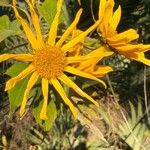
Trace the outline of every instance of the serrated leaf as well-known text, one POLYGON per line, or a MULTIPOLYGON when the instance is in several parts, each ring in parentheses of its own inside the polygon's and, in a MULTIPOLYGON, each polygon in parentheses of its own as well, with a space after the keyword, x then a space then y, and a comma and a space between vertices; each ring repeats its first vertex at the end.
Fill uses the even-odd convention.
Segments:
POLYGON ((146 128, 145 124, 142 124, 142 125, 139 132, 138 131, 137 138, 137 142, 136 140, 133 148, 133 150, 139 150, 144 146, 142 145, 145 137, 144 138, 144 134, 147 128, 146 128), (142 147, 141 148, 141 146, 142 146, 142 147))
POLYGON ((16 35, 21 33, 20 26, 19 22, 16 20, 15 20, 11 22, 10 23, 9 19, 7 15, 2 15, 4 16, 0 17, 0 42, 4 40, 6 38, 12 35, 16 35))
POLYGON ((39 99, 41 100, 36 101, 35 106, 34 104, 33 114, 35 118, 37 123, 38 123, 42 126, 45 131, 46 131, 50 130, 53 125, 53 123, 54 123, 57 116, 57 111, 56 106, 53 99, 51 99, 48 105, 47 111, 47 115, 48 119, 44 121, 43 121, 39 118, 41 109, 42 108, 43 100, 39 99))
POLYGON ((133 127, 134 127, 134 126, 138 120, 136 119, 138 119, 136 115, 136 111, 135 108, 131 102, 129 102, 130 107, 131 111, 131 121, 130 126, 133 127))
MULTIPOLYGON (((138 124, 136 127, 130 134, 126 140, 127 144, 130 145, 131 149, 132 148, 135 150, 140 150, 138 149, 134 149, 134 147, 136 146, 137 148, 137 144, 140 144, 141 146, 141 142, 139 138, 138 140, 138 136, 140 133, 143 134, 139 131, 144 130, 142 128, 142 124, 138 124)), ((142 136, 141 134, 140 136, 142 136)))
MULTIPOLYGON (((8 91, 9 100, 10 104, 10 113, 13 113, 17 107, 21 104, 24 93, 25 90, 27 85, 28 79, 29 78, 26 78, 22 80, 17 83, 12 89, 8 91)), ((6 71, 6 74, 12 77, 15 77, 16 76, 23 70, 27 67, 27 64, 23 63, 17 63, 13 65, 6 71)))
POLYGON ((57 4, 56 0, 45 0, 43 3, 38 5, 38 7, 37 7, 40 14, 48 23, 49 24, 51 24, 53 20, 54 16, 56 12, 56 4, 57 4))

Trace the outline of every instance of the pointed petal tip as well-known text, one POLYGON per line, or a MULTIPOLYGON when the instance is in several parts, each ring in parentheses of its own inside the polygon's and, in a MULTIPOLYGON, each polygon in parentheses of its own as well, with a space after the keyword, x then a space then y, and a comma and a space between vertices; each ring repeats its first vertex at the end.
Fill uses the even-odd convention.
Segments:
POLYGON ((79 11, 81 14, 83 12, 83 8, 80 8, 79 11))
MULTIPOLYGON (((78 118, 78 112, 76 110, 76 113, 72 113, 74 121, 76 121, 78 118)), ((71 112, 72 112, 72 111, 71 110, 71 112)))
POLYGON ((106 90, 107 88, 107 86, 105 82, 100 79, 97 78, 97 81, 103 85, 106 90))
POLYGON ((22 117, 25 112, 25 109, 21 109, 21 107, 19 113, 20 117, 22 117))
POLYGON ((40 114, 40 119, 43 120, 47 120, 48 119, 47 115, 43 114, 40 114))
POLYGON ((10 90, 13 86, 14 88, 14 86, 13 82, 11 85, 9 81, 7 81, 5 86, 5 90, 3 91, 7 91, 10 90))
POLYGON ((9 90, 6 86, 4 90, 5 92, 9 90))
POLYGON ((13 3, 13 7, 15 7, 16 3, 16 0, 12 0, 14 1, 11 3, 13 3))
POLYGON ((99 107, 98 101, 97 103, 96 100, 94 104, 98 107, 99 107))

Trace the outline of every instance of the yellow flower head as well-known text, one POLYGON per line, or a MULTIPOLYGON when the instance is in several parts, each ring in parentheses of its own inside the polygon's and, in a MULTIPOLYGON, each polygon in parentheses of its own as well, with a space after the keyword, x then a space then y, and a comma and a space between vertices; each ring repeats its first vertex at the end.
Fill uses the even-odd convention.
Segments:
MULTIPOLYGON (((108 73, 114 70, 111 67, 102 65, 98 65, 98 62, 105 57, 107 57, 113 54, 113 52, 107 50, 107 48, 103 47, 101 47, 97 49, 92 51, 86 55, 89 58, 86 60, 82 60, 84 61, 78 62, 73 64, 76 68, 82 71, 90 74, 94 76, 100 78, 98 77, 102 77, 104 76, 108 73)), ((81 56, 83 52, 84 42, 84 38, 80 43, 76 44, 73 48, 69 53, 69 56, 81 56)), ((74 30, 72 36, 73 38, 77 36, 81 33, 83 32, 79 30, 74 30)))
POLYGON ((102 35, 102 36, 106 42, 114 51, 123 55, 130 59, 132 59, 143 63, 150 66, 150 60, 146 59, 144 55, 144 52, 148 51, 150 49, 150 45, 136 44, 131 44, 131 42, 139 37, 138 33, 134 29, 130 29, 121 33, 118 33, 116 29, 120 21, 121 15, 121 7, 119 6, 116 11, 113 11, 114 4, 114 0, 100 0, 99 11, 99 21, 100 19, 99 29, 102 35))
MULTIPOLYGON (((79 34, 66 43, 65 41, 68 36, 72 33, 76 26, 80 18, 82 12, 82 8, 78 11, 74 20, 70 26, 66 30, 58 41, 56 41, 58 24, 59 24, 59 17, 61 12, 62 2, 64 0, 57 0, 57 11, 50 28, 47 41, 44 41, 41 30, 38 16, 35 11, 34 6, 34 0, 30 1, 31 0, 26 0, 27 4, 28 4, 34 29, 35 29, 34 34, 31 29, 24 19, 20 16, 17 10, 16 5, 16 0, 13 0, 13 7, 16 17, 20 22, 22 26, 26 36, 30 43, 33 49, 31 53, 25 54, 6 54, 0 55, 0 62, 4 61, 8 59, 12 59, 20 61, 29 62, 29 66, 25 69, 17 76, 7 81, 5 91, 9 90, 14 87, 16 83, 29 75, 30 76, 24 95, 20 110, 21 117, 25 113, 25 108, 30 91, 38 79, 41 79, 42 91, 44 99, 42 107, 40 114, 40 118, 44 120, 47 119, 47 110, 48 98, 49 84, 53 85, 53 86, 60 95, 64 101, 69 107, 76 119, 77 116, 77 108, 73 104, 68 98, 60 82, 60 81, 72 88, 73 88, 76 93, 92 102, 93 103, 98 106, 98 104, 95 100, 80 89, 65 73, 68 73, 90 79, 95 80, 105 85, 105 83, 93 75, 87 72, 85 72, 77 68, 71 64, 84 61, 89 59, 89 55, 75 56, 69 56, 68 54, 72 49, 76 45, 81 41, 94 29, 99 25, 99 20, 93 25, 85 31, 79 34)), ((95 58, 97 54, 94 54, 90 57, 95 58)))

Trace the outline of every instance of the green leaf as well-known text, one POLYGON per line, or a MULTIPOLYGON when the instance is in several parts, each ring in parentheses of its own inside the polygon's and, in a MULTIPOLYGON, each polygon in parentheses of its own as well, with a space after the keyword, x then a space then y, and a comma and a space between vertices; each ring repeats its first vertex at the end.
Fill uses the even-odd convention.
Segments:
POLYGON ((9 19, 7 15, 2 15, 4 16, 0 17, 0 42, 4 40, 6 38, 12 35, 16 35, 21 33, 20 26, 19 22, 16 20, 15 20, 11 22, 10 23, 9 19))
POLYGON ((57 4, 56 0, 45 0, 43 3, 38 5, 38 7, 37 7, 40 14, 48 23, 49 24, 51 25, 52 22, 55 14, 56 12, 56 4, 57 4))
POLYGON ((47 112, 48 119, 44 121, 39 118, 41 109, 42 108, 43 100, 39 99, 40 100, 36 101, 35 106, 34 104, 33 114, 35 118, 37 123, 38 123, 42 126, 45 131, 46 131, 50 130, 53 125, 53 123, 54 123, 57 116, 57 109, 53 99, 51 99, 48 105, 47 112))
MULTIPOLYGON (((28 79, 29 78, 26 78, 22 80, 17 83, 12 89, 8 91, 8 93, 10 104, 10 113, 13 113, 17 107, 21 104, 24 93, 25 90, 27 85, 28 79)), ((17 63, 13 65, 6 71, 6 74, 12 76, 10 77, 14 77, 16 76, 23 70, 27 67, 27 64, 21 63, 17 63)))

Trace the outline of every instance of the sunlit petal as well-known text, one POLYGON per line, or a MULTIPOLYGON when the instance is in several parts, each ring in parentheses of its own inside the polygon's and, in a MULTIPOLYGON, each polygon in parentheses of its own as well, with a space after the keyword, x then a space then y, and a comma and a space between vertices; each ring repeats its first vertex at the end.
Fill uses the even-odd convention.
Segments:
POLYGON ((14 87, 16 83, 23 79, 28 75, 32 73, 35 69, 34 69, 33 65, 30 65, 25 69, 17 76, 13 78, 12 78, 6 82, 6 84, 5 91, 9 90, 14 87))
POLYGON ((144 53, 142 52, 138 53, 134 52, 136 53, 133 53, 129 55, 127 55, 128 58, 141 62, 145 64, 146 65, 150 66, 150 60, 146 58, 145 57, 144 53))
POLYGON ((42 90, 44 98, 43 104, 42 107, 40 114, 40 119, 45 120, 47 120, 47 112, 48 98, 48 89, 49 81, 43 78, 42 81, 42 90))
POLYGON ((57 3, 57 11, 52 23, 50 29, 48 39, 48 44, 54 46, 57 34, 57 29, 59 22, 59 17, 61 12, 62 2, 64 0, 58 0, 57 3))
POLYGON ((50 80, 56 90, 60 95, 64 101, 69 107, 73 114, 76 120, 77 116, 77 109, 68 98, 64 91, 64 90, 61 85, 57 79, 52 79, 50 80))
POLYGON ((112 17, 112 18, 111 22, 110 20, 111 26, 113 29, 115 31, 120 21, 121 17, 121 7, 119 6, 118 8, 114 13, 112 17))
POLYGON ((56 46, 60 47, 69 35, 71 32, 72 34, 72 32, 76 27, 76 26, 79 21, 82 11, 82 9, 80 9, 77 13, 75 18, 71 25, 70 25, 61 37, 60 39, 56 44, 56 46))
POLYGON ((92 72, 92 75, 98 77, 102 77, 109 73, 110 72, 114 70, 110 67, 108 66, 99 66, 97 65, 92 72))
POLYGON ((127 45, 118 47, 115 49, 117 49, 121 52, 145 52, 149 50, 150 50, 150 45, 136 44, 138 45, 128 44, 127 45))
POLYGON ((35 0, 31 0, 33 7, 35 3, 35 0))
POLYGON ((68 65, 65 69, 66 72, 79 76, 93 80, 97 81, 104 85, 105 89, 106 87, 105 81, 104 83, 102 80, 101 80, 85 72, 79 70, 75 68, 69 66, 68 65))
POLYGON ((29 54, 4 54, 0 55, 0 63, 9 59, 12 59, 20 61, 32 61, 33 59, 33 55, 29 54))
POLYGON ((38 79, 39 76, 38 75, 35 71, 31 76, 28 82, 26 90, 25 89, 23 100, 21 104, 20 111, 20 116, 22 116, 23 115, 25 111, 25 107, 28 99, 29 93, 32 88, 38 79))
POLYGON ((110 21, 112 18, 113 13, 114 1, 112 0, 108 0, 106 5, 105 12, 105 16, 103 17, 103 21, 102 21, 104 28, 106 36, 107 35, 109 24, 110 26, 110 21))
POLYGON ((109 38, 109 36, 107 39, 109 43, 109 44, 113 45, 117 45, 116 46, 121 44, 125 44, 129 43, 129 42, 134 40, 140 37, 138 36, 140 35, 138 35, 136 30, 132 29, 128 29, 130 30, 127 30, 118 34, 116 34, 113 36, 109 38))
MULTIPOLYGON (((120 33, 117 32, 117 27, 121 18, 121 8, 119 5, 118 9, 113 12, 114 4, 114 0, 110 0, 104 1, 101 0, 100 2, 99 13, 99 19, 100 21, 99 28, 98 28, 105 42, 109 45, 110 49, 111 50, 115 52, 123 55, 128 58, 132 60, 134 59, 134 60, 142 62, 147 65, 149 65, 149 59, 145 58, 143 53, 149 50, 150 50, 150 45, 138 44, 134 44, 130 43, 132 42, 136 43, 133 41, 139 38, 139 35, 136 30, 132 29, 130 29, 120 33)), ((84 67, 84 71, 89 71, 90 69, 85 69, 85 62, 81 62, 81 68, 79 65, 78 68, 83 69, 84 67)), ((91 70, 95 67, 90 67, 91 68, 91 70)), ((100 68, 96 70, 98 71, 99 70, 100 68)))
MULTIPOLYGON (((83 40, 81 41, 74 46, 69 50, 69 56, 79 56, 83 53, 81 51, 83 50, 84 44, 83 44, 85 39, 81 39, 83 40)), ((73 29, 72 35, 71 39, 72 37, 72 39, 79 35, 79 34, 83 33, 83 31, 76 29, 74 31, 73 29)))
POLYGON ((32 19, 32 22, 36 31, 37 35, 37 40, 41 46, 41 48, 44 44, 43 38, 42 35, 40 26, 39 21, 39 19, 33 7, 35 7, 32 5, 34 4, 29 1, 31 0, 26 0, 26 2, 27 2, 29 6, 32 19))
POLYGON ((75 57, 67 57, 67 62, 68 64, 78 62, 83 61, 88 59, 88 57, 84 56, 86 57, 82 56, 77 56, 75 57))
POLYGON ((111 51, 106 47, 101 47, 92 51, 88 54, 86 55, 90 58, 100 58, 97 60, 101 60, 103 57, 107 57, 112 55, 114 53, 111 51))
POLYGON ((68 50, 77 44, 77 43, 81 41, 93 30, 98 26, 99 22, 98 20, 95 24, 90 27, 84 32, 80 34, 76 37, 68 42, 68 43, 62 46, 62 50, 66 51, 64 52, 70 51, 68 50))
POLYGON ((97 106, 99 106, 97 102, 91 97, 81 90, 71 79, 64 74, 59 78, 62 82, 63 82, 69 87, 73 88, 75 90, 73 91, 77 91, 75 92, 81 96, 86 98, 97 106))
POLYGON ((104 16, 105 14, 104 11, 105 13, 106 2, 108 1, 104 0, 100 0, 99 9, 99 17, 101 21, 104 16))
MULTIPOLYGON (((94 59, 98 58, 99 60, 99 57, 95 55, 86 55, 84 56, 79 56, 71 57, 67 57, 67 60, 68 64, 77 62, 86 61, 87 60, 88 61, 92 59, 93 57, 93 59, 96 58, 94 59)), ((112 52, 111 51, 111 53, 112 53, 112 52)))
POLYGON ((38 49, 38 42, 33 33, 27 24, 24 20, 19 14, 16 8, 16 0, 13 0, 13 7, 15 14, 16 17, 20 22, 21 23, 25 33, 28 39, 32 46, 32 48, 37 49, 38 49))

